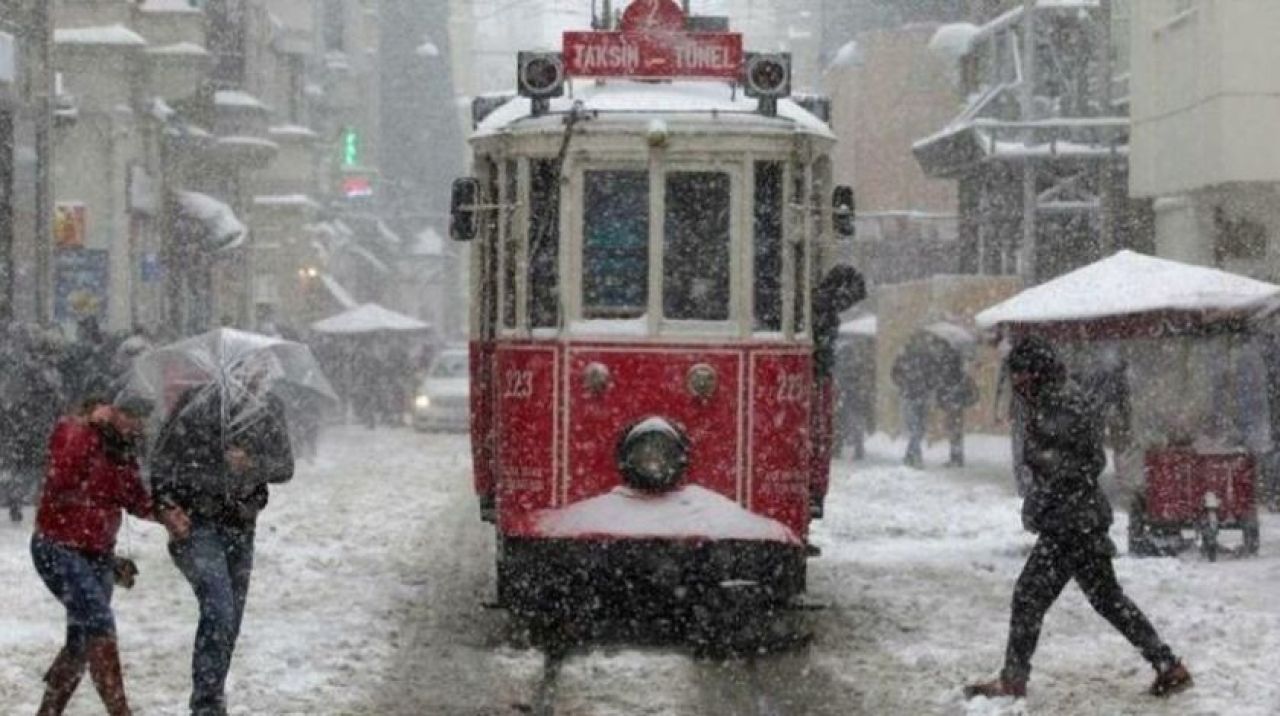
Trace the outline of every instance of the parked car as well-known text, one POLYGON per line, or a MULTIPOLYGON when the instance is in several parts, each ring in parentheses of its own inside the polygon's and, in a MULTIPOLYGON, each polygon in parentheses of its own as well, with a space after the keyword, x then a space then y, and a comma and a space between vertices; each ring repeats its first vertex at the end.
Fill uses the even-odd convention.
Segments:
POLYGON ((420 431, 465 431, 469 429, 469 361, 468 352, 465 348, 447 348, 435 357, 414 398, 413 409, 413 426, 420 431))

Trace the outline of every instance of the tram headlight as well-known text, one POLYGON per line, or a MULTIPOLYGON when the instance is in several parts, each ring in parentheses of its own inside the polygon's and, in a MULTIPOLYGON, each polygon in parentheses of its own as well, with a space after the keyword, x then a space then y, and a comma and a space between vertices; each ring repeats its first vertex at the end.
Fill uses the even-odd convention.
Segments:
POLYGON ((421 394, 415 397, 414 404, 415 408, 419 410, 425 410, 431 407, 431 402, 429 396, 421 394))
POLYGON ((619 468, 625 482, 634 489, 649 492, 660 492, 674 488, 682 477, 688 461, 688 441, 680 430, 662 418, 653 417, 641 421, 624 432, 617 450, 619 468))
POLYGON ((546 52, 519 52, 517 78, 519 95, 537 99, 545 99, 562 96, 564 92, 565 72, 563 57, 560 53, 546 52))
POLYGON ((743 71, 744 95, 753 98, 775 98, 788 97, 791 93, 791 58, 789 53, 746 53, 743 71))

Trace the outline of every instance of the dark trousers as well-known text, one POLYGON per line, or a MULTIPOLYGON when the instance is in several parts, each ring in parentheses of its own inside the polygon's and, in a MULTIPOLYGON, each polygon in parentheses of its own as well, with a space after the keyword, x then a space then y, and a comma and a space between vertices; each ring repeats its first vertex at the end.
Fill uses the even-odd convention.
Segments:
POLYGON ((189 538, 170 545, 171 557, 192 587, 199 605, 199 616, 192 661, 193 689, 190 704, 192 714, 199 716, 223 716, 226 712, 224 689, 236 642, 240 631, 252 569, 254 545, 254 529, 205 523, 194 523, 189 538))
POLYGON ((96 636, 115 636, 115 623, 111 605, 113 590, 113 560, 110 554, 98 555, 85 552, 49 541, 37 534, 31 540, 30 549, 37 573, 50 591, 66 609, 67 625, 65 646, 69 653, 78 658, 85 657, 89 640, 96 636))
POLYGON ((1158 671, 1177 661, 1170 649, 1160 639, 1154 628, 1143 614, 1124 593, 1117 581, 1112 564, 1112 544, 1105 536, 1078 535, 1068 538, 1041 536, 1032 551, 1014 589, 1009 638, 1002 678, 1012 681, 1026 681, 1031 671, 1030 662, 1036 648, 1044 615, 1070 580, 1075 579, 1094 609, 1127 638, 1158 671))
POLYGON ((964 463, 964 439, 965 435, 964 422, 965 411, 962 407, 958 409, 946 409, 945 414, 945 424, 949 441, 949 465, 961 467, 964 463))

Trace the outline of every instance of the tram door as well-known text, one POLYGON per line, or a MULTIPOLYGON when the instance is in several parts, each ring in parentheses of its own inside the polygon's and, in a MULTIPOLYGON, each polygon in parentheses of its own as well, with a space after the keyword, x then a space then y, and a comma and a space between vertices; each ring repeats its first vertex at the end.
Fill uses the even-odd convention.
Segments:
MULTIPOLYGON (((481 212, 480 240, 472 246, 478 255, 473 258, 473 313, 470 355, 470 397, 473 470, 476 492, 480 499, 482 517, 491 521, 495 518, 496 477, 495 386, 493 363, 499 318, 498 312, 499 240, 498 223, 501 211, 490 208, 481 212)), ((480 163, 481 204, 494 207, 500 204, 498 167, 492 160, 486 159, 480 163)))

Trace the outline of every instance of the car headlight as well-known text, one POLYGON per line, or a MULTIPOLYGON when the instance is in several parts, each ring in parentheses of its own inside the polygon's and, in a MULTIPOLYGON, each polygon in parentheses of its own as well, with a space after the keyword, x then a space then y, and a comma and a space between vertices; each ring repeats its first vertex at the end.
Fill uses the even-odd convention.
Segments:
POLYGON ((617 454, 620 472, 628 485, 638 490, 652 492, 669 490, 675 487, 683 475, 688 462, 688 441, 680 430, 664 419, 654 417, 641 421, 624 432, 619 442, 617 454))
POLYGON ((419 395, 415 397, 414 405, 416 409, 426 409, 430 407, 431 403, 430 398, 426 395, 419 395))

